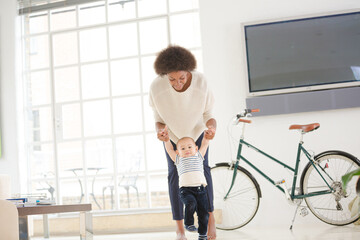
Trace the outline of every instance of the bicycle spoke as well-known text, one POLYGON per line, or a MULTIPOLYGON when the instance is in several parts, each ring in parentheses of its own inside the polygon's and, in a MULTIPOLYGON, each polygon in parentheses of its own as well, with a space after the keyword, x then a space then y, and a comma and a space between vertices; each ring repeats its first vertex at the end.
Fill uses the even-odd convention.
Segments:
POLYGON ((250 192, 254 190, 254 187, 250 187, 246 189, 242 189, 237 191, 232 191, 228 196, 228 198, 232 198, 246 193, 250 192))
POLYGON ((317 207, 313 209, 322 210, 335 211, 340 211, 336 209, 324 208, 317 207))

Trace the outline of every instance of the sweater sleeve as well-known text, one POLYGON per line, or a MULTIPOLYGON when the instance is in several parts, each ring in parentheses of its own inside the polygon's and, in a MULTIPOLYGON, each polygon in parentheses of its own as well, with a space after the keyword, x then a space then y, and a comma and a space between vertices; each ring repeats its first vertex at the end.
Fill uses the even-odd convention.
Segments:
POLYGON ((213 94, 209 88, 207 88, 206 95, 206 100, 205 107, 203 115, 203 120, 205 124, 209 119, 214 118, 212 111, 214 106, 214 98, 213 94))

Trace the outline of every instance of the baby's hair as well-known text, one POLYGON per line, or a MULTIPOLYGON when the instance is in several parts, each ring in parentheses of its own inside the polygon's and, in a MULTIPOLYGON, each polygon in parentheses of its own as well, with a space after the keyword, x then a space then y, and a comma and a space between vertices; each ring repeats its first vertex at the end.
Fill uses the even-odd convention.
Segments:
POLYGON ((195 145, 196 145, 196 144, 193 138, 189 137, 182 137, 182 138, 178 140, 176 144, 176 145, 178 149, 178 146, 179 142, 185 139, 191 139, 195 145))

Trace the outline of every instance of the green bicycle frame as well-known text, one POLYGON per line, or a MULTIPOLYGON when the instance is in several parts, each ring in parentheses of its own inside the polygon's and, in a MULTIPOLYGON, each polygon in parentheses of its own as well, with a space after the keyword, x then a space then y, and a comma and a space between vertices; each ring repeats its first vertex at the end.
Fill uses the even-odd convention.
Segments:
POLYGON ((288 169, 293 172, 293 178, 291 191, 290 195, 291 199, 300 199, 304 198, 332 193, 333 189, 328 183, 325 179, 323 175, 324 174, 331 179, 331 177, 326 173, 325 169, 320 166, 313 160, 311 156, 306 149, 302 146, 304 142, 300 141, 299 143, 297 153, 295 169, 280 161, 247 142, 242 139, 240 139, 237 155, 237 159, 234 166, 234 171, 231 185, 224 199, 226 199, 231 191, 234 184, 237 173, 237 169, 239 165, 240 159, 242 160, 276 187, 285 194, 285 189, 277 183, 272 179, 243 156, 241 154, 242 150, 242 146, 244 145, 254 150, 259 153, 278 164, 288 169), (329 188, 329 190, 319 191, 306 194, 295 194, 295 189, 296 185, 301 153, 302 151, 306 157, 316 170, 326 184, 329 188))

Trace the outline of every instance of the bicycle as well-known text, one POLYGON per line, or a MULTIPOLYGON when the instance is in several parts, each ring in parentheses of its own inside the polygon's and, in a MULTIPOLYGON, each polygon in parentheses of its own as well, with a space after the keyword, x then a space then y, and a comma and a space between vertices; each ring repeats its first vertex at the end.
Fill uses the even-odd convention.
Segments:
POLYGON ((246 125, 252 122, 246 117, 250 117, 252 112, 257 112, 259 109, 245 109, 244 111, 236 115, 235 124, 243 123, 242 131, 238 145, 236 160, 228 162, 217 163, 211 170, 213 180, 214 194, 214 201, 215 211, 221 212, 221 221, 215 225, 218 229, 227 230, 233 230, 244 226, 252 220, 258 211, 261 196, 261 191, 260 186, 254 176, 240 164, 240 160, 245 163, 257 172, 279 190, 284 193, 289 203, 297 205, 290 229, 292 229, 296 214, 304 198, 307 206, 300 209, 307 214, 307 209, 309 209, 317 218, 326 223, 340 226, 349 224, 355 222, 359 217, 359 213, 351 217, 351 212, 348 208, 349 203, 357 197, 356 192, 356 180, 349 182, 346 191, 342 187, 341 177, 347 173, 352 171, 359 167, 360 163, 359 159, 348 153, 342 151, 334 150, 326 151, 316 155, 310 153, 304 147, 303 138, 305 134, 314 131, 320 127, 320 123, 315 123, 304 125, 291 125, 289 130, 298 130, 301 134, 297 150, 297 155, 294 168, 275 158, 244 140, 244 133, 246 125), (242 146, 246 146, 287 169, 293 174, 292 179, 292 184, 290 190, 286 188, 285 180, 275 181, 258 168, 242 154, 242 146), (303 170, 300 180, 300 187, 296 187, 301 153, 306 157, 309 161, 303 170))

